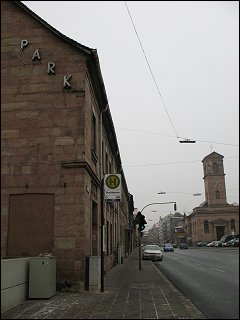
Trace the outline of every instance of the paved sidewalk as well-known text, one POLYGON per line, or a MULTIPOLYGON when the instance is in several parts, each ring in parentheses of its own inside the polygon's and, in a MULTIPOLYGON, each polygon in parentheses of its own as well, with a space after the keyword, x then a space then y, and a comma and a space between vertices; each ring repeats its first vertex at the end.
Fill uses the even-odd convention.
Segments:
POLYGON ((59 293, 49 299, 30 299, 6 312, 1 315, 1 319, 107 319, 206 319, 206 317, 193 305, 190 300, 183 296, 159 270, 156 266, 154 262, 141 260, 142 270, 139 270, 138 247, 129 257, 125 259, 123 264, 115 266, 105 277, 104 292, 98 291, 86 291, 78 293, 59 293))

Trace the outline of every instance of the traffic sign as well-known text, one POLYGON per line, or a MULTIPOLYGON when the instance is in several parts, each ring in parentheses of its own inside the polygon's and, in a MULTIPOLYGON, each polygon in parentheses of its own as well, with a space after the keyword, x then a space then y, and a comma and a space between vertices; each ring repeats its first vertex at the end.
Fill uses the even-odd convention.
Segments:
POLYGON ((104 197, 105 201, 110 202, 117 201, 121 201, 121 195, 122 191, 121 184, 121 174, 106 174, 104 177, 104 197))

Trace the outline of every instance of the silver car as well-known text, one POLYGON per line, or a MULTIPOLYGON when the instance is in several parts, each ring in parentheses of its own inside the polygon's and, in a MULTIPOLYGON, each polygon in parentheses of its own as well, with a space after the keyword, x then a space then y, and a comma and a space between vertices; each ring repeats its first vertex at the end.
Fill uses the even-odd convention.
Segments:
POLYGON ((158 260, 162 261, 163 259, 163 254, 159 246, 157 245, 146 245, 144 248, 143 253, 143 257, 142 255, 143 260, 145 259, 154 260, 158 260))

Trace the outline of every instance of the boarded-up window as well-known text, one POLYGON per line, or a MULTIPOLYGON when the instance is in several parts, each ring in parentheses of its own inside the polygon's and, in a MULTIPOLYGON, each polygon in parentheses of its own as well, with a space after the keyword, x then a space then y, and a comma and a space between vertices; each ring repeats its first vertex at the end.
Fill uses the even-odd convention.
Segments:
POLYGON ((10 195, 10 209, 8 231, 7 256, 38 256, 40 253, 53 252, 53 224, 54 202, 54 194, 19 194, 19 195, 10 195))

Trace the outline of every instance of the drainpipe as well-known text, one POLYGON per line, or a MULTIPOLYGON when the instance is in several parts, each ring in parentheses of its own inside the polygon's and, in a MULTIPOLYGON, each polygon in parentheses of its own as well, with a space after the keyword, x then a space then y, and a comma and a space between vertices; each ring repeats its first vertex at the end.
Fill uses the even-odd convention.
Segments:
POLYGON ((104 208, 105 210, 104 203, 104 184, 103 165, 104 165, 103 158, 102 146, 103 136, 103 120, 102 122, 103 113, 110 109, 109 108, 108 104, 107 104, 104 110, 101 112, 100 117, 100 151, 101 149, 100 156, 100 177, 101 183, 100 187, 101 203, 101 292, 104 292, 104 245, 103 240, 104 240, 103 236, 104 220, 104 208))

